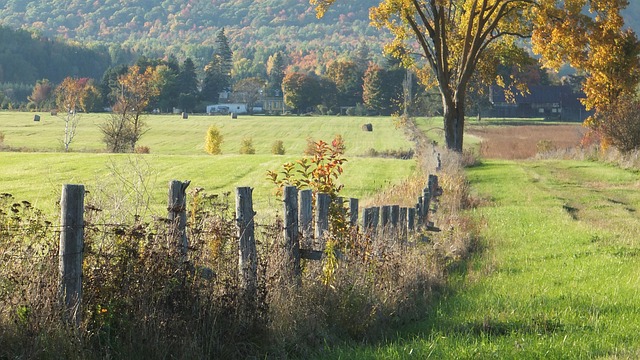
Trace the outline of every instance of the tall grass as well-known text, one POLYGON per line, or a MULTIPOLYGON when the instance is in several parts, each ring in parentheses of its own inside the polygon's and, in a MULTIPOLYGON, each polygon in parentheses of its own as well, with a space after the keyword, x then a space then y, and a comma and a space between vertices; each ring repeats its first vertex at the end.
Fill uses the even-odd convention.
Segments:
POLYGON ((637 174, 595 162, 565 161, 542 161, 516 162, 484 160, 482 164, 468 169, 469 181, 484 204, 472 211, 483 224, 481 234, 483 250, 462 267, 449 267, 450 279, 458 279, 449 290, 442 293, 420 322, 407 326, 397 340, 372 346, 359 346, 355 349, 341 348, 326 355, 332 358, 429 358, 574 359, 597 358, 626 359, 637 358, 640 353, 638 330, 640 326, 637 292, 639 273, 637 265, 640 197, 637 193, 637 174))
MULTIPOLYGON (((141 198, 139 203, 122 204, 119 198, 109 198, 94 190, 88 196, 85 238, 83 321, 79 329, 75 330, 64 325, 56 298, 57 221, 8 195, 0 202, 0 259, 6 263, 19 254, 18 260, 0 270, 0 358, 66 357, 71 358, 244 358, 252 357, 303 358, 315 355, 325 347, 349 341, 359 342, 379 340, 401 325, 420 318, 444 280, 447 267, 466 256, 473 239, 469 235, 469 224, 455 213, 460 207, 454 203, 468 196, 468 188, 455 177, 443 177, 444 194, 434 221, 446 231, 438 234, 422 233, 405 241, 392 236, 376 237, 355 231, 330 235, 345 238, 330 242, 341 246, 342 259, 334 258, 329 249, 323 262, 304 262, 301 286, 287 278, 283 262, 282 222, 257 220, 258 264, 258 297, 246 298, 238 285, 237 252, 234 217, 227 195, 193 188, 188 199, 189 261, 185 262, 176 253, 177 247, 162 213, 157 216, 139 217, 139 206, 154 196, 147 193, 151 183, 144 181, 129 188, 141 198)), ((415 199, 417 186, 431 169, 422 169, 402 193, 415 199)), ((421 143, 416 146, 419 153, 434 150, 421 143)))

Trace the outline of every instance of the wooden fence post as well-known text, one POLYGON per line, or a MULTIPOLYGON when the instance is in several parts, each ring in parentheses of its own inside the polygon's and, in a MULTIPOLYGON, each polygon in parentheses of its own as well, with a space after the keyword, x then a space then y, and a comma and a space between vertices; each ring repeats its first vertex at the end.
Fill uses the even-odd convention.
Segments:
POLYGON ((173 180, 169 183, 168 204, 168 218, 171 228, 170 233, 175 240, 176 238, 178 245, 178 249, 185 261, 187 257, 188 247, 188 241, 186 231, 186 189, 189 185, 190 181, 181 182, 177 180, 173 180))
POLYGON ((391 206, 390 215, 391 225, 396 228, 398 227, 399 223, 400 210, 400 206, 398 205, 393 205, 391 206))
POLYGON ((285 249, 286 258, 285 263, 289 277, 293 279, 295 283, 299 284, 301 275, 300 258, 299 228, 298 225, 298 189, 294 186, 287 186, 284 190, 284 209, 285 225, 284 229, 285 249))
POLYGON ((407 214, 408 226, 407 224, 408 231, 413 231, 415 228, 415 224, 416 208, 408 208, 407 214))
POLYGON ((325 193, 318 193, 316 200, 315 227, 315 243, 322 251, 324 248, 324 242, 325 234, 329 229, 329 216, 330 196, 325 193))
POLYGON ((399 208, 399 217, 398 226, 399 232, 404 241, 408 232, 407 216, 408 210, 406 207, 403 207, 399 208))
POLYGON ((428 187, 424 189, 423 188, 423 192, 421 208, 421 220, 420 218, 421 225, 428 226, 429 220, 429 215, 430 203, 432 194, 430 192, 428 187))
POLYGON ((380 207, 381 217, 381 226, 384 232, 385 231, 386 231, 390 224, 391 211, 391 207, 387 205, 380 207))
POLYGON ((349 200, 349 204, 350 226, 352 227, 356 227, 358 222, 359 204, 359 200, 356 198, 350 198, 349 200))
POLYGON ((236 190, 236 215, 237 229, 239 241, 239 253, 238 264, 240 276, 240 286, 244 291, 248 299, 255 299, 257 292, 257 254, 255 238, 255 229, 254 218, 255 214, 252 203, 252 188, 248 187, 238 187, 236 190))
POLYGON ((59 273, 60 277, 59 292, 60 299, 65 308, 65 320, 79 326, 82 318, 81 308, 82 294, 82 275, 84 224, 84 199, 85 189, 83 185, 64 184, 62 188, 61 205, 61 228, 59 250, 59 273))
POLYGON ((301 190, 299 193, 299 225, 301 229, 303 240, 302 242, 305 248, 312 248, 313 228, 313 217, 312 190, 308 189, 306 190, 301 190))

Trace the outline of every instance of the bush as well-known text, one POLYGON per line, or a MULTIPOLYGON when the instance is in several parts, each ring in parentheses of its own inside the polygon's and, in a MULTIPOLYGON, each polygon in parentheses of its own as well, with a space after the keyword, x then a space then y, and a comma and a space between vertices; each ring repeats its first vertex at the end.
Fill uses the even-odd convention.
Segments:
POLYGON ((219 130, 216 126, 213 125, 207 130, 207 134, 205 140, 205 151, 212 155, 217 155, 221 154, 221 145, 223 141, 223 137, 219 130))
POLYGON ((137 154, 149 154, 150 152, 150 148, 147 146, 136 146, 134 152, 137 154))
POLYGON ((0 132, 0 146, 4 144, 5 135, 4 132, 0 132))
POLYGON ((284 155, 285 153, 285 149, 282 141, 280 140, 276 140, 272 145, 271 150, 272 154, 277 155, 284 155))
POLYGON ((240 154, 255 154, 255 149, 253 145, 253 142, 251 137, 244 137, 242 141, 240 150, 240 154))
POLYGON ((605 141, 604 145, 611 145, 615 147, 620 151, 624 153, 640 148, 640 100, 630 97, 623 97, 610 104, 596 114, 591 125, 601 132, 605 141))

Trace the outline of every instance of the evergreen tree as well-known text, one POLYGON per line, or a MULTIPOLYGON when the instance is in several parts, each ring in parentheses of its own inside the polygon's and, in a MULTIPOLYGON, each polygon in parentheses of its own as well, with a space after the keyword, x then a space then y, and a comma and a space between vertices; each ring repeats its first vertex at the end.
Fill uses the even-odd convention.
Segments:
POLYGON ((218 102, 219 98, 219 93, 225 90, 229 90, 231 83, 231 72, 233 65, 233 54, 231 50, 223 28, 216 34, 215 49, 212 61, 205 67, 205 74, 201 96, 202 100, 209 101, 218 102))
POLYGON ((226 79, 226 83, 224 84, 223 89, 226 90, 231 86, 231 69, 233 69, 233 53, 230 46, 226 36, 224 32, 224 28, 221 28, 216 35, 216 40, 214 46, 214 60, 217 60, 217 65, 222 76, 226 79))
POLYGON ((195 66, 191 58, 187 58, 183 63, 178 74, 178 107, 185 111, 191 111, 196 104, 198 93, 198 81, 195 69, 195 66))
POLYGON ((358 67, 358 68, 363 74, 368 68, 371 61, 371 52, 369 47, 366 42, 361 42, 358 46, 355 53, 354 61, 358 67))

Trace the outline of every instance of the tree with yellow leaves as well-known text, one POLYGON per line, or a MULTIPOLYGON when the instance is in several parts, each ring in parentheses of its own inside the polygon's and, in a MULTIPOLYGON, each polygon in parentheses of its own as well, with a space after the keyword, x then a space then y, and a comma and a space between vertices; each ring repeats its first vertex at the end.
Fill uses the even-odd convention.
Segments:
MULTIPOLYGON (((415 72, 425 86, 436 86, 440 92, 444 109, 444 124, 446 147, 462 152, 465 117, 465 103, 468 89, 474 76, 479 81, 505 83, 504 79, 496 78, 499 63, 518 65, 518 57, 523 53, 519 46, 519 39, 531 38, 535 51, 541 54, 543 62, 551 68, 566 63, 586 71, 590 76, 584 88, 590 101, 596 106, 600 93, 609 92, 606 97, 614 95, 617 90, 606 87, 616 83, 614 73, 622 73, 637 66, 637 58, 632 57, 638 46, 634 33, 622 31, 620 11, 629 3, 625 0, 381 0, 378 5, 370 9, 371 24, 379 28, 387 28, 394 39, 384 46, 386 52, 403 60, 404 64, 415 72), (586 10, 596 14, 595 18, 583 15, 586 10)), ((335 0, 310 0, 320 18, 335 0)), ((516 81, 511 84, 521 91, 527 89, 516 81)), ((633 76, 624 80, 634 84, 638 81, 633 76)))
POLYGON ((62 118, 65 123, 64 137, 62 141, 66 153, 69 151, 69 147, 75 136, 77 127, 80 119, 79 111, 86 111, 91 99, 98 95, 98 91, 90 79, 86 78, 75 79, 67 76, 63 81, 56 89, 56 102, 58 107, 62 112, 62 118))
POLYGON ((104 136, 104 140, 110 152, 131 152, 135 150, 135 146, 145 131, 146 124, 143 120, 144 113, 152 98, 160 94, 158 73, 156 67, 148 67, 144 70, 135 64, 124 74, 118 77, 118 88, 114 89, 115 103, 112 108, 113 112, 108 120, 100 126, 104 136))

